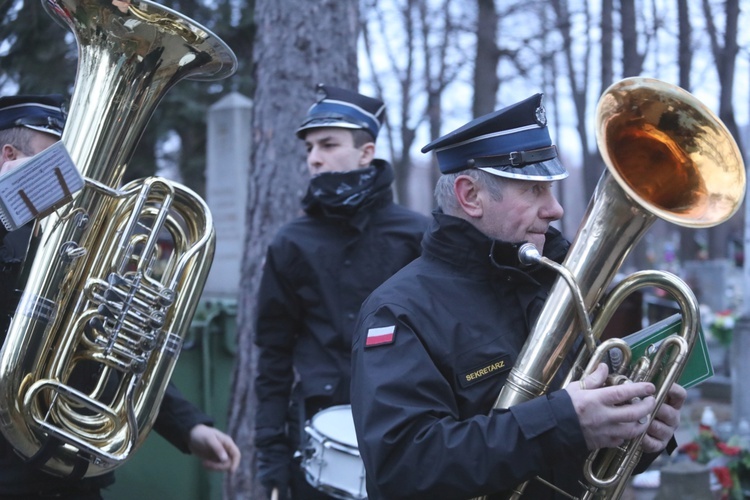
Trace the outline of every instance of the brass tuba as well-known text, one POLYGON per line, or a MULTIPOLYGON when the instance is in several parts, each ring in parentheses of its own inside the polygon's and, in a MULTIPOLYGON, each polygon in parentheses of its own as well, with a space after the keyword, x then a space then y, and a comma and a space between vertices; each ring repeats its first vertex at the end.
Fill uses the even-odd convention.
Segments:
POLYGON ((120 186, 126 165, 153 111, 169 88, 181 79, 214 80, 230 76, 238 65, 234 54, 224 42, 196 22, 148 0, 43 0, 49 13, 72 30, 79 46, 76 82, 62 141, 87 182, 71 202, 42 221, 42 234, 19 307, 14 315, 0 358, 0 429, 19 455, 38 464, 42 470, 55 475, 73 477, 98 476, 124 463, 144 440, 152 426, 199 299, 213 258, 215 236, 211 215, 204 201, 184 186, 156 177, 120 186))
MULTIPOLYGON (((683 315, 681 332, 663 343, 654 360, 634 362, 633 373, 610 374, 610 383, 621 383, 626 379, 653 381, 657 387, 656 403, 661 404, 671 383, 678 380, 699 328, 699 310, 693 293, 681 279, 669 273, 646 271, 627 277, 611 292, 609 301, 600 301, 626 257, 657 217, 685 227, 704 228, 719 224, 733 215, 741 204, 745 190, 745 169, 737 144, 720 120, 693 96, 679 87, 649 78, 627 78, 610 86, 600 99, 597 108, 597 143, 607 168, 600 180, 566 258, 561 266, 538 255, 533 246, 523 248, 518 257, 525 262, 539 262, 556 270, 560 274, 493 408, 508 408, 546 393, 562 363, 582 335, 585 341, 572 370, 567 376, 566 383, 592 371, 610 348, 617 347, 625 352, 626 368, 630 368, 630 355, 627 345, 616 340, 596 346, 599 336, 617 307, 629 293, 645 286, 662 287, 676 298, 683 315), (657 369, 663 362, 669 367, 661 371, 657 369), (588 319, 596 315, 593 325, 588 319)), ((640 456, 641 436, 614 450, 599 450, 611 454, 600 457, 596 452, 586 461, 584 474, 589 484, 582 498, 618 498, 640 456)), ((511 498, 519 498, 525 485, 520 485, 511 498)))

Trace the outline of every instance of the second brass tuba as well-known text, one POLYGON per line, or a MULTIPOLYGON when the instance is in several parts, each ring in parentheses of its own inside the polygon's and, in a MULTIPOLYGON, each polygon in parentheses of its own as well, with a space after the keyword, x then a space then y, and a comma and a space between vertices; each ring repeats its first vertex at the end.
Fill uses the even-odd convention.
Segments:
MULTIPOLYGON (((493 408, 508 408, 546 393, 554 377, 579 338, 584 337, 584 349, 567 380, 579 378, 587 361, 595 364, 602 355, 596 344, 606 322, 627 293, 646 286, 662 287, 675 296, 683 313, 683 328, 678 340, 669 340, 669 352, 658 354, 668 358, 673 365, 669 374, 657 383, 657 405, 664 401, 669 384, 678 379, 693 343, 700 320, 696 299, 682 280, 668 273, 648 271, 626 278, 612 293, 615 297, 610 304, 601 302, 609 285, 628 254, 657 218, 686 227, 707 228, 725 221, 738 210, 745 192, 745 169, 737 144, 722 122, 704 105, 683 89, 658 80, 646 78, 628 78, 612 85, 600 98, 597 109, 597 143, 607 168, 600 180, 562 267, 531 253, 519 257, 554 267, 560 274, 493 408), (588 321, 591 316, 597 316, 593 324, 588 321)), ((590 483, 583 498, 619 498, 623 486, 639 457, 639 438, 626 449, 613 450, 616 457, 605 457, 604 477, 597 477, 590 463, 586 464, 586 476, 590 483)), ((518 498, 524 489, 522 484, 512 498, 518 498)))
POLYGON ((230 76, 238 65, 234 53, 210 31, 180 14, 148 0, 43 0, 49 13, 71 29, 79 45, 76 83, 62 140, 87 183, 68 205, 43 220, 40 244, 33 259, 22 299, 10 326, 0 358, 0 429, 19 455, 38 464, 43 471, 60 476, 80 477, 100 475, 124 463, 144 440, 154 422, 186 332, 195 311, 213 258, 215 236, 211 215, 205 202, 185 186, 156 177, 120 186, 128 161, 151 115, 168 89, 181 79, 214 80, 230 76))

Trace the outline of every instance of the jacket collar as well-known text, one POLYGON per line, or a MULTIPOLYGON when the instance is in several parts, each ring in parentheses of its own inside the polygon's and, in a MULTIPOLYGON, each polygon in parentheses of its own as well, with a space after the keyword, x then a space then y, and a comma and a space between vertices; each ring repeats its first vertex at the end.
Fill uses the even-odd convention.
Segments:
MULTIPOLYGON (((522 266, 518 259, 518 249, 524 242, 512 243, 489 238, 467 221, 460 218, 445 214, 440 209, 433 213, 433 220, 423 240, 422 245, 425 253, 434 257, 452 264, 471 274, 487 275, 499 271, 533 274, 538 270, 536 266, 522 266)), ((550 227, 548 231, 544 249, 545 256, 558 262, 562 261, 569 246, 558 230, 550 227)))
POLYGON ((309 189, 302 202, 302 208, 307 214, 312 217, 329 219, 353 227, 361 232, 368 224, 372 213, 377 210, 393 203, 393 193, 391 187, 394 177, 394 170, 386 160, 376 159, 371 163, 377 174, 372 188, 360 202, 355 205, 343 205, 317 198, 309 189))

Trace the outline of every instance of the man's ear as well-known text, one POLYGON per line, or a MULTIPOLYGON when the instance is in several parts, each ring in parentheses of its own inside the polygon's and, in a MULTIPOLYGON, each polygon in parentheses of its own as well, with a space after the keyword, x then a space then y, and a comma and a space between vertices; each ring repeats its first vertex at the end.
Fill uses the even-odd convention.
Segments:
POLYGON ((375 153, 376 146, 374 142, 369 142, 360 147, 361 155, 359 163, 360 167, 367 167, 373 161, 375 153))
POLYGON ((2 158, 3 162, 8 161, 16 160, 18 157, 18 150, 13 146, 9 144, 2 145, 2 158))
POLYGON ((456 178, 454 184, 454 193, 457 201, 462 210, 470 217, 475 218, 480 218, 483 214, 483 210, 482 199, 480 195, 481 189, 476 180, 469 176, 465 175, 461 175, 456 178))

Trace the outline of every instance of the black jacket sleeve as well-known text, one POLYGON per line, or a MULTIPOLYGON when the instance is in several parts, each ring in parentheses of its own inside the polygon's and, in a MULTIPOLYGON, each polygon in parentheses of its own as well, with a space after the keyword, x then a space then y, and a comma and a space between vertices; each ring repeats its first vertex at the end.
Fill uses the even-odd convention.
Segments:
POLYGON ((490 414, 461 418, 457 402, 450 385, 419 337, 410 327, 408 312, 393 304, 389 304, 360 319, 353 349, 352 407, 360 451, 367 470, 368 492, 374 498, 403 499, 464 498, 507 490, 562 462, 582 462, 586 454, 586 446, 576 414, 567 392, 560 391, 516 405, 509 410, 493 410, 490 414), (395 341, 390 345, 368 348, 363 345, 369 328, 395 324, 395 341))
POLYGON ((294 346, 301 327, 298 299, 284 279, 282 270, 278 268, 274 252, 270 249, 267 256, 259 291, 255 342, 259 351, 257 376, 255 382, 255 386, 258 403, 255 421, 256 433, 256 445, 261 448, 286 441, 285 426, 294 378, 293 362, 294 346))
POLYGON ((174 446, 184 453, 190 453, 189 446, 189 437, 191 429, 199 424, 213 426, 213 420, 185 398, 174 384, 170 382, 166 390, 153 429, 174 446))

